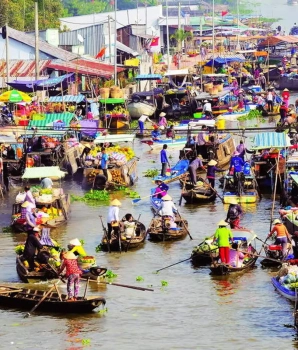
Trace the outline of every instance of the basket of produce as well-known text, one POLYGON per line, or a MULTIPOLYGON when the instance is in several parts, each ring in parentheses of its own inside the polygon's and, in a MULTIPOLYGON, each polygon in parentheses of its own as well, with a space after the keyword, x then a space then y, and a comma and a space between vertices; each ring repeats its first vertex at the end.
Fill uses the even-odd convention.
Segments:
POLYGON ((87 269, 94 265, 95 265, 96 262, 93 256, 86 256, 84 257, 79 257, 77 261, 78 261, 78 266, 82 269, 87 269))

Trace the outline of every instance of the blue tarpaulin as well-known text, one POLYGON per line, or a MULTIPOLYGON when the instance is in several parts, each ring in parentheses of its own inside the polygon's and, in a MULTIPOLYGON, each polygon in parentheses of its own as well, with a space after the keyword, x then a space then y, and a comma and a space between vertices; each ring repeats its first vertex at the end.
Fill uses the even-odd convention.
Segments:
POLYGON ((290 141, 290 139, 288 135, 284 133, 268 132, 264 133, 260 133, 255 136, 252 149, 262 149, 279 148, 277 149, 289 147, 291 146, 290 141))
POLYGON ((218 66, 224 64, 226 64, 232 62, 243 62, 245 61, 245 57, 241 54, 236 54, 238 55, 228 56, 220 56, 213 58, 208 62, 207 61, 206 66, 218 66), (214 64, 213 62, 214 60, 214 64))

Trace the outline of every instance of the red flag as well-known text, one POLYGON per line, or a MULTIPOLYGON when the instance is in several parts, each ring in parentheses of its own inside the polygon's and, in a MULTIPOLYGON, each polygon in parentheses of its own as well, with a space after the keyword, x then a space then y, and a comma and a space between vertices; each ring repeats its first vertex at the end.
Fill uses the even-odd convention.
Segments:
POLYGON ((222 17, 228 14, 228 11, 222 11, 221 13, 222 17))
POLYGON ((104 56, 106 48, 104 47, 102 48, 101 49, 97 54, 95 57, 97 59, 102 58, 100 57, 104 56))
POLYGON ((155 37, 157 38, 153 38, 151 42, 150 46, 158 46, 159 42, 159 37, 155 37))

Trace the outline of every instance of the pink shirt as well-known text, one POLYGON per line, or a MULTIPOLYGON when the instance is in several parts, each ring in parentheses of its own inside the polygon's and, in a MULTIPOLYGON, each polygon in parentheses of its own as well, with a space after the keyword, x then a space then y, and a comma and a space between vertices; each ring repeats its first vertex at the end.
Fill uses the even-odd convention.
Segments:
POLYGON ((230 265, 234 267, 241 267, 244 258, 244 254, 236 250, 232 249, 230 249, 230 265))

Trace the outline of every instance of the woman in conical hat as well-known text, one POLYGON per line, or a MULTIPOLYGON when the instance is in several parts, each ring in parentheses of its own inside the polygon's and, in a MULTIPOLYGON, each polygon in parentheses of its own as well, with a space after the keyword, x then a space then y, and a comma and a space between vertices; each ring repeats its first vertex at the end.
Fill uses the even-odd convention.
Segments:
POLYGON ((219 168, 215 165, 217 165, 217 161, 213 159, 209 161, 207 165, 207 178, 210 185, 213 189, 215 186, 215 173, 218 172, 219 172, 223 170, 219 168))
POLYGON ((218 228, 215 233, 214 237, 214 241, 216 241, 217 240, 221 262, 225 264, 229 264, 230 260, 230 240, 233 241, 233 236, 231 231, 228 227, 227 228, 228 224, 225 220, 221 220, 218 224, 218 228))

